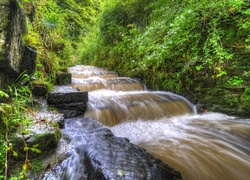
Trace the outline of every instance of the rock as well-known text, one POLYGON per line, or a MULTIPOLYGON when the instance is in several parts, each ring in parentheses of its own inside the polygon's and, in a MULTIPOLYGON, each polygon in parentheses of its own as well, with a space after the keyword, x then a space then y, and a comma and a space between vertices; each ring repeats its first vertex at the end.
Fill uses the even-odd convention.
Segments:
POLYGON ((30 46, 25 45, 24 47, 23 58, 22 56, 21 67, 20 72, 25 72, 27 74, 31 74, 35 72, 36 68, 36 62, 37 52, 35 48, 30 46))
POLYGON ((72 77, 71 73, 64 72, 62 73, 57 73, 56 84, 59 85, 69 85, 71 82, 71 77, 72 77))
POLYGON ((31 87, 32 93, 35 97, 36 96, 40 97, 45 96, 48 92, 48 88, 46 84, 40 84, 32 83, 31 87))
POLYGON ((28 16, 28 17, 31 23, 32 21, 33 23, 35 16, 36 12, 34 2, 32 1, 31 1, 24 3, 24 6, 23 6, 27 16, 28 16))
POLYGON ((182 179, 181 174, 147 152, 143 149, 129 142, 129 139, 115 137, 109 129, 103 127, 101 124, 94 120, 89 118, 79 118, 77 119, 68 119, 66 122, 66 129, 65 133, 69 132, 69 137, 71 140, 71 146, 75 147, 68 158, 61 163, 58 167, 53 169, 46 174, 42 175, 39 179, 70 179, 74 180, 87 179, 128 179, 139 180, 143 179, 147 180, 158 179, 156 180, 178 179, 182 179))
POLYGON ((46 111, 42 112, 33 112, 30 116, 34 121, 34 123, 31 123, 25 127, 22 127, 21 131, 18 131, 14 136, 10 137, 9 138, 9 142, 13 144, 13 150, 17 151, 18 157, 13 157, 14 162, 17 161, 24 161, 26 158, 27 153, 26 155, 25 147, 29 148, 28 149, 28 159, 32 159, 39 156, 45 155, 50 151, 56 148, 58 140, 59 140, 60 136, 60 131, 59 127, 65 126, 64 125, 64 120, 63 115, 52 111, 46 111))
POLYGON ((83 115, 86 110, 87 106, 88 97, 88 93, 86 92, 79 91, 69 86, 55 86, 54 90, 50 93, 49 94, 47 100, 49 105, 56 108, 61 112, 63 113, 65 118, 69 118, 74 117, 81 115, 83 115))
POLYGON ((0 14, 1 19, 0 32, 0 87, 5 88, 9 85, 13 83, 14 79, 16 79, 19 75, 25 71, 28 74, 34 73, 35 69, 36 49, 23 45, 22 36, 27 32, 26 21, 26 16, 24 10, 20 6, 18 1, 14 0, 1 0, 0 5, 1 9, 0 14))

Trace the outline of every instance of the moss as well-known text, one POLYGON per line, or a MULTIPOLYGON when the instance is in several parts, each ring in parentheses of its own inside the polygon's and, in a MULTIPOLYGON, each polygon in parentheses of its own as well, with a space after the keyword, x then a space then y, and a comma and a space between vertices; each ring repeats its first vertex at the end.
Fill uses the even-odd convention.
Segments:
POLYGON ((40 134, 34 137, 36 140, 31 144, 39 144, 39 148, 37 149, 40 149, 43 153, 48 151, 52 149, 56 146, 57 142, 57 141, 56 137, 54 133, 42 133, 44 134, 40 134))
POLYGON ((6 104, 0 103, 0 133, 3 134, 5 133, 3 132, 7 132, 10 125, 9 122, 9 117, 10 119, 9 115, 11 114, 12 108, 10 105, 6 104))
POLYGON ((54 133, 56 140, 57 141, 60 139, 61 135, 61 131, 58 123, 56 122, 51 122, 53 121, 50 122, 55 129, 55 135, 54 133))
POLYGON ((35 159, 31 161, 32 167, 32 172, 35 173, 41 172, 44 168, 43 166, 43 162, 42 161, 38 159, 35 159))

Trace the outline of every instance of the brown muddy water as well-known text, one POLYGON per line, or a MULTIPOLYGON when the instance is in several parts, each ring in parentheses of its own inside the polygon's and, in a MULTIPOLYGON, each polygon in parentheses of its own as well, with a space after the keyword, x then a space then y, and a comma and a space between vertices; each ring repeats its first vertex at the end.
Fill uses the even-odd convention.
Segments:
POLYGON ((130 142, 142 147, 148 152, 159 158, 167 164, 180 171, 184 179, 191 180, 246 180, 250 179, 250 119, 242 119, 215 112, 211 112, 202 114, 197 114, 195 110, 195 106, 184 98, 170 92, 154 91, 149 91, 137 80, 118 77, 117 73, 111 72, 104 68, 98 68, 91 66, 76 66, 69 69, 73 76, 72 86, 84 91, 89 91, 89 96, 88 109, 84 117, 92 117, 98 120, 112 131, 116 136, 129 138, 130 142))

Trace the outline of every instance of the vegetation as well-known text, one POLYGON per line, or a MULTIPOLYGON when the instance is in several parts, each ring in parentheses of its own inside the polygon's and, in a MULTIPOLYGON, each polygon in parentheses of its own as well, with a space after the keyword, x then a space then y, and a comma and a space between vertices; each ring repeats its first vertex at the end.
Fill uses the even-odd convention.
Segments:
MULTIPOLYGON (((174 91, 174 92, 194 95, 196 99, 202 100, 204 94, 210 95, 205 91, 201 90, 205 88, 212 90, 213 87, 222 88, 234 88, 242 86, 246 87, 249 83, 245 78, 241 77, 242 72, 249 75, 250 69, 248 65, 250 34, 250 6, 249 1, 243 0, 209 1, 205 0, 201 1, 191 0, 149 0, 151 1, 133 0, 119 1, 107 0, 104 4, 102 13, 98 20, 98 25, 93 33, 87 42, 89 48, 83 49, 81 54, 80 63, 104 66, 119 72, 121 75, 139 78, 150 88, 155 89, 174 91)), ((219 103, 223 104, 225 100, 230 101, 230 97, 224 97, 219 103)), ((240 105, 240 98, 236 98, 237 102, 226 104, 240 105)))
MULTIPOLYGON (((22 129, 23 127, 28 125, 31 121, 28 114, 31 113, 33 105, 33 98, 30 87, 31 79, 35 79, 35 83, 47 84, 52 87, 56 80, 56 73, 67 71, 67 67, 73 65, 77 56, 75 50, 77 45, 86 35, 89 32, 95 21, 95 17, 98 12, 101 1, 93 0, 82 1, 76 0, 25 0, 21 1, 17 0, 18 5, 25 11, 28 18, 27 21, 27 33, 22 38, 25 44, 36 49, 38 53, 37 62, 37 69, 35 73, 29 77, 25 73, 21 74, 14 84, 10 86, 8 90, 0 90, 0 101, 5 103, 0 103, 0 179, 7 179, 9 159, 10 155, 18 156, 18 153, 15 151, 16 147, 9 143, 9 137, 13 135, 15 132, 26 133, 22 129)), ((19 179, 26 179, 25 174, 26 170, 31 168, 28 156, 29 151, 39 153, 38 144, 28 147, 23 139, 25 145, 24 150, 26 152, 26 156, 19 179)), ((59 132, 57 132, 57 136, 60 136, 59 132)))
POLYGON ((39 79, 37 79, 38 83, 43 82, 49 82, 54 85, 57 73, 67 71, 67 67, 73 65, 77 56, 75 50, 77 45, 85 36, 88 31, 89 31, 95 20, 94 18, 98 11, 99 5, 99 1, 83 1, 85 2, 74 0, 41 0, 31 1, 31 0, 23 6, 27 12, 31 5, 34 6, 36 11, 35 16, 28 21, 28 33, 23 38, 24 42, 28 45, 36 48, 38 52, 37 65, 37 74, 39 74, 39 79))
MULTIPOLYGON (((13 85, 9 87, 9 91, 7 92, 0 91, 1 98, 7 98, 12 103, 1 103, 0 106, 0 139, 1 143, 0 154, 0 179, 7 179, 9 155, 10 153, 13 156, 17 157, 18 155, 14 149, 16 148, 9 142, 9 137, 13 133, 18 131, 22 132, 22 128, 32 122, 28 115, 27 111, 27 107, 32 105, 32 95, 29 88, 26 84, 30 80, 28 75, 22 74, 16 81, 13 85)), ((27 156, 24 166, 25 167, 29 164, 27 156)), ((21 173, 20 178, 23 174, 27 168, 23 168, 23 172, 21 173)))
POLYGON ((96 41, 92 41, 93 45, 96 49, 82 55, 82 62, 95 64, 112 68, 118 70, 121 74, 125 75, 142 77, 145 82, 155 89, 169 89, 179 91, 181 87, 185 86, 188 88, 194 83, 193 76, 198 76, 207 72, 210 78, 219 78, 228 74, 226 68, 230 60, 235 60, 233 48, 249 48, 249 43, 250 39, 249 32, 249 17, 250 13, 249 8, 249 2, 242 0, 234 0, 213 2, 205 1, 198 2, 193 0, 185 1, 170 1, 166 0, 156 1, 128 0, 126 1, 108 1, 99 20, 99 31, 96 36, 96 41), (89 59, 95 55, 95 61, 89 59), (94 44, 99 43, 99 48, 94 44))

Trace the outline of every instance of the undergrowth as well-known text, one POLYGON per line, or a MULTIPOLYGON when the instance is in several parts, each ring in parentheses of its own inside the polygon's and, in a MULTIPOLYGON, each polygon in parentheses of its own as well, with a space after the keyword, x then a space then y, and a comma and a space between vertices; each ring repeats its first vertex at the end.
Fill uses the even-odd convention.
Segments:
MULTIPOLYGON (((5 103, 0 103, 0 139, 1 143, 0 152, 0 179, 9 179, 8 167, 9 169, 9 159, 11 156, 16 157, 18 156, 16 149, 19 147, 14 147, 9 140, 9 138, 13 133, 18 132, 22 134, 22 128, 33 122, 28 114, 28 109, 33 105, 33 99, 31 91, 28 85, 30 82, 30 76, 23 73, 17 79, 13 85, 9 86, 9 89, 5 92, 0 89, 0 98, 3 99, 3 98, 7 99, 5 103)), ((27 168, 30 164, 28 160, 28 156, 27 156, 23 166, 22 171, 17 179, 25 179, 25 175, 27 168)), ((15 179, 15 177, 11 177, 11 179, 15 179)), ((24 146, 27 148, 29 147, 24 146)), ((25 144, 25 140, 24 141, 25 144)))

